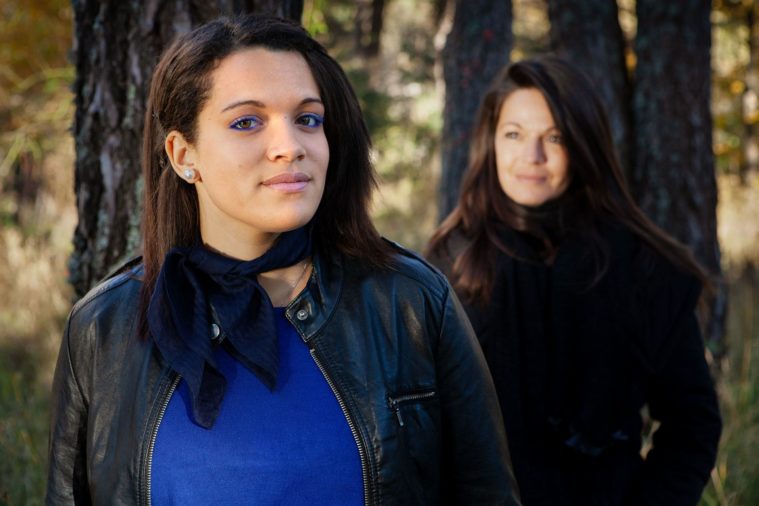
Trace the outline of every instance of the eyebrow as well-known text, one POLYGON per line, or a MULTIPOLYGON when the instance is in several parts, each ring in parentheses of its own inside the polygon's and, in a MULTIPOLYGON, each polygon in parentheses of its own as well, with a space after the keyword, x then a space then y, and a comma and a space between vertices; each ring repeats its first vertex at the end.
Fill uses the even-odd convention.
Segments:
MULTIPOLYGON (((513 121, 507 121, 503 123, 502 123, 497 126, 497 128, 500 128, 508 125, 512 125, 517 127, 521 129, 524 128, 520 123, 513 121)), ((553 125, 545 129, 543 132, 544 133, 554 130, 561 132, 561 131, 557 126, 553 125)))
MULTIPOLYGON (((224 112, 241 106, 253 106, 261 108, 266 108, 265 103, 257 100, 249 99, 234 102, 224 107, 220 112, 224 112)), ((297 105, 300 106, 311 103, 317 103, 323 105, 323 101, 319 98, 311 97, 306 97, 297 105)))

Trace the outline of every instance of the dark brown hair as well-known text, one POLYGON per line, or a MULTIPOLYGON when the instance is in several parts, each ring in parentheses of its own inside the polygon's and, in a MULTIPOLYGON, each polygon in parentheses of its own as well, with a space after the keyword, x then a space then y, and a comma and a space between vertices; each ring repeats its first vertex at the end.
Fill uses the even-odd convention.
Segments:
POLYGON ((462 237, 467 246, 452 259, 451 280, 457 290, 468 303, 486 304, 490 298, 498 250, 514 255, 499 237, 498 228, 506 227, 530 234, 544 243, 547 258, 551 258, 556 247, 541 226, 540 213, 516 203, 504 193, 498 180, 494 149, 496 127, 501 108, 507 97, 516 89, 535 88, 544 96, 563 139, 568 153, 570 185, 559 199, 571 200, 573 211, 571 221, 561 225, 589 230, 598 257, 596 277, 590 283, 598 282, 608 266, 607 249, 597 228, 598 218, 613 217, 679 269, 693 273, 708 287, 708 276, 686 247, 665 233, 643 214, 630 195, 614 148, 608 120, 603 106, 588 79, 572 65, 556 56, 546 55, 510 64, 499 73, 484 96, 478 112, 471 144, 469 165, 463 179, 458 205, 433 234, 427 249, 428 255, 444 258, 450 256, 449 243, 454 236, 462 237))
POLYGON ((195 189, 182 181, 173 171, 164 150, 167 132, 178 130, 191 144, 196 141, 198 116, 208 98, 212 85, 212 72, 225 57, 243 49, 261 47, 272 50, 297 52, 304 57, 317 84, 325 109, 324 129, 330 152, 325 188, 320 204, 311 222, 315 248, 325 253, 339 252, 374 265, 388 265, 391 251, 372 224, 369 213, 372 192, 376 186, 375 172, 370 161, 370 139, 357 98, 342 68, 302 27, 288 20, 264 16, 245 16, 234 18, 221 18, 205 24, 178 38, 163 54, 153 75, 146 111, 143 145, 144 197, 143 232, 143 253, 144 271, 141 303, 146 309, 165 255, 172 247, 195 245, 199 234, 199 208, 195 189))

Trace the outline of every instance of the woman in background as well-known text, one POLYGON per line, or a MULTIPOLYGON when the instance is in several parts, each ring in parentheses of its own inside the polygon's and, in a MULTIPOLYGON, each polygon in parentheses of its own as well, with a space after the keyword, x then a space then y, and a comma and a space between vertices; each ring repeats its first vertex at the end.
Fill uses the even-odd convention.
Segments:
POLYGON ((714 464, 722 424, 694 309, 708 277, 686 249, 648 220, 631 199, 615 155, 605 112, 590 83, 571 65, 555 57, 547 56, 515 63, 502 71, 485 96, 478 115, 469 164, 458 205, 430 240, 428 254, 448 275, 464 304, 482 345, 498 390, 516 477, 524 505, 696 505, 714 464), (641 458, 642 408, 661 424, 653 436, 653 449, 641 458))
POLYGON ((54 378, 47 500, 49 504, 242 505, 517 504, 497 398, 485 362, 464 313, 445 279, 413 254, 380 238, 367 212, 374 183, 367 130, 355 95, 339 65, 300 26, 273 17, 216 20, 180 37, 163 55, 154 73, 146 114, 143 152, 145 194, 143 257, 87 294, 70 312, 54 378))

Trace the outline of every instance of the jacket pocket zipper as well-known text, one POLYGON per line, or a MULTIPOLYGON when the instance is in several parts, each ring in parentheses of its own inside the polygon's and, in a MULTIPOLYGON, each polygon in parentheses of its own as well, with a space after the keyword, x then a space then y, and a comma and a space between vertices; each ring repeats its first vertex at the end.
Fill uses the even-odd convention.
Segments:
POLYGON ((408 394, 400 395, 396 397, 388 396, 388 405, 394 412, 398 420, 399 426, 403 427, 405 424, 401 415, 400 406, 402 403, 413 402, 429 399, 435 396, 436 392, 434 391, 428 391, 408 394))

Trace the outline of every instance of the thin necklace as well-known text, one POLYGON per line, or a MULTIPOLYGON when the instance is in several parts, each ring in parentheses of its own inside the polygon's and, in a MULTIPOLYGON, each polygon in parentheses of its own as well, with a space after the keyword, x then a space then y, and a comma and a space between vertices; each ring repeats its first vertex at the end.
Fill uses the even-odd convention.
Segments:
POLYGON ((288 291, 286 300, 284 301, 285 305, 291 300, 294 294, 294 290, 303 278, 307 269, 310 264, 310 261, 306 260, 303 269, 297 279, 292 284, 288 283, 290 290, 288 291))

